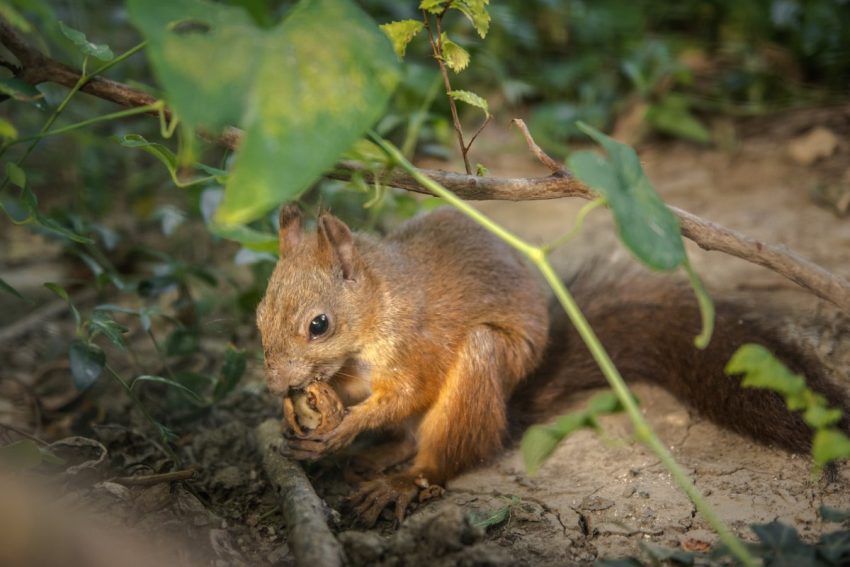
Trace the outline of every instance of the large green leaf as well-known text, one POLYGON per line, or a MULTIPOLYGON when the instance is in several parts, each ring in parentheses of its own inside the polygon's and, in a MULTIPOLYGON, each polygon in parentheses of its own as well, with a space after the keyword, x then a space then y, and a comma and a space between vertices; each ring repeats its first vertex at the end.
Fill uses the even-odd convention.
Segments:
POLYGON ((680 233, 678 222, 657 193, 643 171, 636 153, 632 148, 613 139, 586 124, 579 122, 578 127, 602 146, 608 154, 607 158, 594 152, 586 151, 575 152, 568 159, 569 168, 577 177, 605 198, 613 212, 620 236, 625 245, 646 265, 656 270, 671 270, 682 264, 686 259, 685 250, 680 233))
POLYGON ((130 16, 148 39, 151 61, 167 100, 181 120, 189 125, 217 131, 226 125, 241 125, 245 132, 217 219, 220 224, 238 224, 253 220, 283 201, 290 200, 300 194, 373 124, 380 116, 399 75, 397 60, 390 42, 373 21, 350 0, 302 0, 279 26, 269 29, 258 28, 243 9, 200 0, 129 0, 130 16))

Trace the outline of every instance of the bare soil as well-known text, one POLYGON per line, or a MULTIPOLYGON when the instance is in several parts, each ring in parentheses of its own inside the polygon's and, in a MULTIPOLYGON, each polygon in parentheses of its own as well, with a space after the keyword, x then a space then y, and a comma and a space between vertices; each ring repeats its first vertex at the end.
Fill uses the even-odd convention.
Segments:
MULTIPOLYGON (((548 565, 587 564, 598 558, 638 554, 643 543, 702 550, 717 540, 653 455, 631 440, 627 418, 616 416, 604 419, 605 438, 583 431, 567 439, 535 477, 527 476, 516 448, 508 450, 495 462, 451 481, 444 498, 418 508, 397 531, 386 518, 371 532, 357 528, 344 504, 344 474, 332 467, 312 467, 309 472, 328 506, 328 520, 343 542, 352 565, 548 565)), ((39 434, 49 441, 72 433, 100 440, 109 456, 83 473, 42 475, 62 494, 65 505, 79 504, 150 541, 176 541, 183 564, 236 565, 289 565, 293 563, 275 494, 265 480, 252 429, 265 418, 280 415, 279 405, 263 391, 261 366, 253 360, 240 390, 209 411, 173 422, 182 467, 198 466, 195 480, 141 487, 121 485, 115 477, 160 471, 169 461, 156 446, 156 436, 124 396, 97 396, 97 391, 78 399, 60 389, 52 395, 57 409, 41 420, 39 434)), ((795 112, 735 125, 736 138, 726 149, 704 148, 676 141, 654 141, 638 148, 649 176, 667 202, 771 243, 782 243, 838 274, 850 278, 850 220, 840 215, 844 194, 850 192, 850 109, 839 108, 795 112), (818 125, 829 129, 840 141, 832 154, 805 166, 789 156, 789 143, 818 125)), ((843 463, 833 483, 812 479, 809 461, 731 434, 698 417, 662 390, 640 385, 636 390, 649 421, 723 519, 744 539, 753 539, 748 525, 778 519, 795 526, 807 540, 837 527, 818 519, 819 505, 850 509, 850 468, 843 463)), ((716 295, 735 295, 777 313, 790 333, 816 347, 835 379, 850 387, 850 318, 766 269, 689 245, 691 260, 716 295)), ((27 395, 12 384, 33 384, 36 376, 54 373, 60 383, 69 376, 62 360, 71 327, 63 311, 0 345, 0 421, 26 428, 33 422, 27 395)), ((481 203, 480 208, 524 237, 545 243, 569 229, 582 202, 564 200, 520 203, 481 203)), ((603 209, 592 213, 581 235, 557 253, 556 264, 566 271, 593 257, 611 258, 615 267, 629 261, 603 209)), ((495 174, 517 176, 548 174, 528 153, 517 133, 493 128, 478 142, 476 157, 495 174)), ((35 245, 21 230, 9 231, 2 260, 23 292, 64 274, 57 254, 26 255, 35 245)), ((203 344, 198 367, 209 368, 231 338, 252 349, 259 344, 249 322, 243 322, 227 337, 203 344)), ((2 295, 3 332, 29 313, 2 295)), ((69 456, 76 465, 94 457, 73 450, 69 456)))

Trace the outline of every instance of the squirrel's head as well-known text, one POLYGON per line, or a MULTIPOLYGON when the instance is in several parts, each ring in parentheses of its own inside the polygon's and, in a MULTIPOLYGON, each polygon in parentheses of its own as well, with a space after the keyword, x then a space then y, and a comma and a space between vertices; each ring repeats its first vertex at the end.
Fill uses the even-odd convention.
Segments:
POLYGON ((302 213, 295 203, 283 207, 280 213, 280 258, 270 278, 266 293, 257 310, 257 323, 261 334, 265 357, 266 377, 269 388, 275 394, 285 395, 290 388, 302 388, 314 380, 328 380, 358 351, 369 304, 374 300, 365 285, 367 278, 351 232, 343 222, 329 213, 319 215, 316 233, 304 231, 302 213))

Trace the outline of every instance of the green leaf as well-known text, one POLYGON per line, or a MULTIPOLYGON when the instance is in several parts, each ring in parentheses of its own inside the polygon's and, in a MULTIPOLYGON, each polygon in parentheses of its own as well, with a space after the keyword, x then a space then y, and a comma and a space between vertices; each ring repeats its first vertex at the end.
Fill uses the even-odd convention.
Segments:
POLYGON ((470 522, 473 526, 487 530, 486 529, 499 525, 506 521, 510 517, 511 509, 519 503, 519 498, 513 496, 508 504, 500 507, 488 514, 478 515, 480 514, 470 514, 470 522))
POLYGON ((17 290, 12 286, 6 282, 3 278, 0 278, 0 290, 10 294, 22 300, 27 301, 27 299, 17 290))
POLYGON ((423 22, 416 20, 403 20, 386 23, 380 26, 381 30, 388 36, 398 57, 403 58, 405 54, 407 46, 424 26, 423 22))
POLYGON ((489 173, 489 171, 487 167, 480 163, 476 163, 476 176, 483 177, 487 176, 489 173))
POLYGON ((18 101, 31 102, 39 101, 43 98, 43 94, 32 85, 16 77, 0 78, 0 94, 6 95, 18 101))
POLYGON ((0 138, 7 140, 14 140, 18 138, 18 133, 16 127, 10 122, 7 119, 0 117, 0 138))
POLYGON ((622 405, 614 392, 610 391, 606 391, 593 396, 589 402, 586 410, 589 415, 595 416, 604 415, 622 412, 624 409, 622 405))
POLYGON ((12 162, 7 162, 5 167, 6 169, 6 174, 11 183, 21 188, 25 188, 26 186, 27 177, 25 171, 18 165, 12 162))
POLYGON ((91 387, 101 374, 106 364, 106 358, 102 349, 96 345, 79 340, 75 340, 71 344, 69 351, 70 366, 75 387, 79 390, 84 390, 91 387))
POLYGON ((533 425, 525 433, 522 438, 520 449, 524 464, 529 475, 535 475, 541 465, 553 452, 563 437, 558 435, 549 428, 541 425, 533 425))
POLYGON ((108 311, 101 309, 95 309, 87 323, 87 327, 90 334, 90 339, 94 339, 99 334, 106 336, 114 345, 122 350, 126 350, 126 344, 122 335, 128 331, 127 328, 117 323, 108 311))
POLYGON ((689 110, 687 100, 683 95, 669 94, 663 98, 660 102, 649 107, 646 114, 647 123, 656 130, 684 139, 704 144, 711 143, 711 133, 689 110))
POLYGON ((444 10, 444 6, 448 0, 422 0, 419 5, 419 9, 432 13, 439 13, 444 10))
POLYGON ((246 367, 246 354, 244 350, 238 350, 232 345, 228 345, 224 355, 224 363, 219 377, 215 384, 213 391, 213 397, 216 402, 232 391, 238 383, 245 371, 246 367))
POLYGON ((194 166, 208 173, 207 177, 183 182, 178 175, 179 167, 177 156, 167 147, 161 144, 147 141, 143 136, 135 134, 111 138, 124 147, 136 148, 152 155, 164 164, 174 184, 181 188, 185 188, 206 182, 214 180, 220 183, 226 179, 226 172, 198 163, 194 166))
POLYGON ((70 40, 74 43, 80 52, 87 56, 91 56, 104 61, 111 61, 115 56, 107 44, 97 44, 89 41, 85 34, 68 26, 60 21, 58 23, 60 31, 70 40))
POLYGON ((585 428, 598 429, 597 417, 623 411, 623 407, 619 400, 613 392, 607 391, 593 396, 584 410, 574 412, 561 416, 552 425, 534 425, 527 430, 522 439, 520 448, 524 463, 529 474, 535 474, 542 462, 546 460, 562 440, 576 431, 585 428))
POLYGON ((850 564, 850 530, 845 529, 830 533, 821 536, 817 544, 817 551, 818 555, 827 561, 828 565, 837 566, 850 564))
POLYGON ((841 523, 850 520, 850 509, 843 510, 834 508, 827 506, 821 506, 819 509, 819 514, 824 521, 841 523))
POLYGON ((199 347, 199 340, 197 332, 192 329, 184 327, 178 327, 167 337, 165 348, 166 354, 170 356, 190 354, 196 352, 199 347))
POLYGON ((583 122, 578 122, 577 126, 602 146, 609 153, 607 158, 594 152, 584 151, 573 153, 568 160, 569 168, 579 179, 602 195, 612 209, 621 239, 637 258, 650 267, 657 270, 670 270, 682 264, 686 257, 678 222, 657 193, 643 171, 636 153, 632 148, 609 137, 583 122))
POLYGON ((813 439, 812 450, 812 456, 817 466, 823 466, 830 462, 842 459, 850 458, 850 439, 843 433, 835 429, 821 429, 816 431, 813 439))
POLYGON ((71 300, 68 293, 61 285, 51 282, 46 282, 42 285, 47 289, 51 291, 61 299, 62 299, 68 304, 76 323, 77 328, 79 329, 81 324, 81 317, 77 309, 71 300))
POLYGON ((489 28, 491 19, 486 7, 489 3, 489 0, 456 0, 452 3, 451 8, 460 11, 467 17, 482 39, 487 35, 489 28))
POLYGON ((13 7, 7 1, 0 1, 0 15, 12 25, 22 32, 29 33, 32 31, 32 27, 28 21, 13 7))
POLYGON ((466 68, 470 61, 470 55, 466 50, 448 38, 444 31, 441 38, 442 55, 446 65, 456 73, 458 73, 466 68))
POLYGON ((757 344, 749 343, 740 347, 733 355, 727 364, 725 370, 726 374, 744 374, 742 386, 746 387, 765 388, 775 391, 786 397, 798 396, 806 387, 805 380, 800 376, 793 373, 764 347, 757 344))
POLYGON ((277 234, 267 233, 262 232, 245 225, 230 225, 224 226, 213 223, 207 225, 208 229, 214 234, 226 239, 238 242, 250 250, 260 252, 277 252, 279 248, 279 238, 277 234))
POLYGON ((157 383, 161 383, 177 390, 183 394, 193 402, 199 405, 207 405, 205 400, 193 390, 178 382, 164 377, 149 375, 143 375, 137 377, 133 382, 130 390, 135 390, 138 384, 141 384, 146 382, 157 383))
POLYGON ((469 91, 461 90, 448 91, 448 95, 452 97, 453 99, 458 100, 481 109, 484 111, 486 117, 490 117, 489 109, 487 101, 482 97, 469 91))
POLYGON ((839 422, 842 416, 842 411, 834 408, 830 409, 821 405, 815 405, 806 409, 803 415, 803 418, 807 425, 815 429, 826 428, 839 422))
POLYGON ((34 468, 41 464, 43 460, 41 451, 38 445, 32 440, 28 439, 23 439, 0 447, 0 463, 18 470, 24 470, 34 468))
POLYGON ((216 132, 227 125, 241 125, 245 130, 216 220, 221 225, 245 224, 304 191, 379 118, 399 77, 398 62, 389 40, 366 14, 350 0, 302 0, 281 24, 269 29, 258 28, 242 8, 199 0, 129 0, 130 16, 149 41, 148 51, 153 68, 171 106, 184 124, 216 132))

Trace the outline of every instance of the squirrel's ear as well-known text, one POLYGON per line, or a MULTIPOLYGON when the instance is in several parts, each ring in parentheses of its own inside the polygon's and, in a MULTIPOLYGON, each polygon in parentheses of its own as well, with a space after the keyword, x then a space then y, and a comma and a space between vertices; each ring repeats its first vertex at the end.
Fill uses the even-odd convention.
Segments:
POLYGON ((287 252, 296 246, 300 241, 303 235, 302 220, 302 214, 299 206, 295 203, 290 203, 282 207, 279 214, 279 248, 281 257, 285 256, 287 252))
POLYGON ((349 280, 355 280, 357 259, 352 233, 346 224, 334 216, 328 213, 324 213, 319 216, 318 223, 318 230, 320 250, 334 258, 340 263, 344 279, 349 280))

